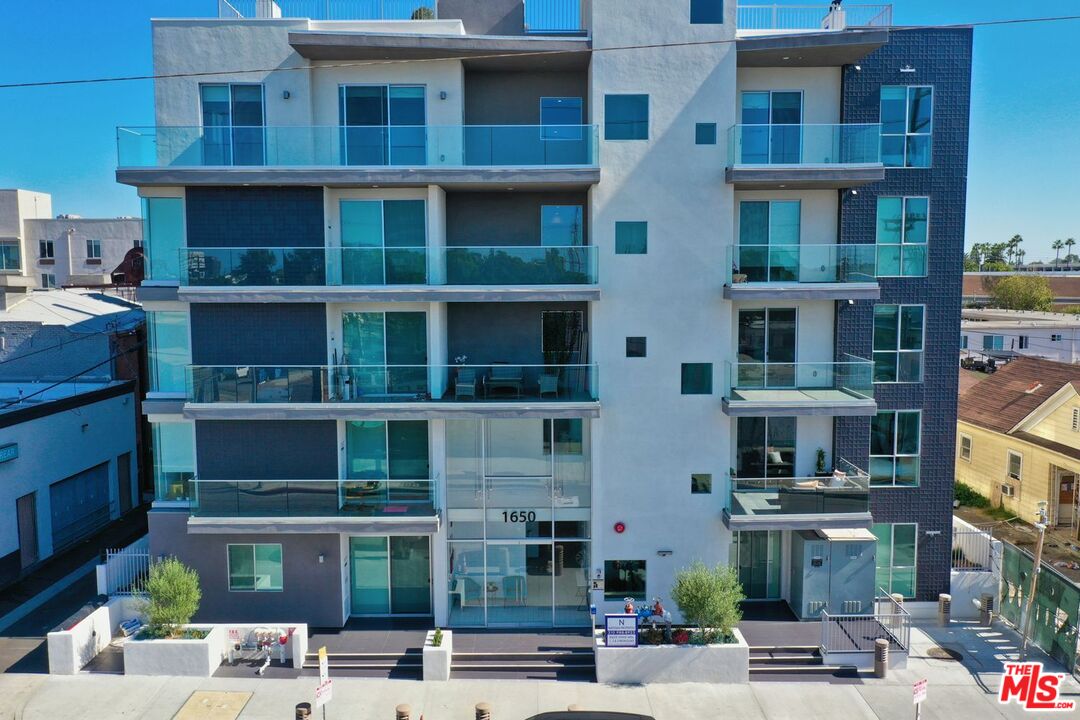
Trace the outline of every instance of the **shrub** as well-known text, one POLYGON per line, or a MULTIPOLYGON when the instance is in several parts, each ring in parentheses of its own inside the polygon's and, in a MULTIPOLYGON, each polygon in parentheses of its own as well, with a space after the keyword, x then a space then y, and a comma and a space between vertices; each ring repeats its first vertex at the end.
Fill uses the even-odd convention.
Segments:
POLYGON ((954 497, 961 505, 976 508, 986 508, 990 506, 990 501, 971 487, 957 480, 954 485, 954 497))
POLYGON ((724 564, 711 569, 699 561, 677 572, 671 596, 686 621, 696 626, 706 641, 714 640, 719 636, 726 639, 731 636, 731 630, 741 619, 739 604, 745 597, 735 569, 724 564))
POLYGON ((428 7, 424 6, 420 6, 411 13, 410 20, 429 20, 436 19, 435 13, 428 7))
POLYGON ((432 640, 432 647, 440 647, 442 643, 443 639, 443 633, 440 628, 436 628, 433 635, 432 640))
POLYGON ((174 557, 170 557, 152 565, 146 584, 149 599, 145 607, 148 624, 148 636, 165 637, 179 637, 183 632, 182 626, 189 623, 198 610, 201 597, 198 573, 174 557))

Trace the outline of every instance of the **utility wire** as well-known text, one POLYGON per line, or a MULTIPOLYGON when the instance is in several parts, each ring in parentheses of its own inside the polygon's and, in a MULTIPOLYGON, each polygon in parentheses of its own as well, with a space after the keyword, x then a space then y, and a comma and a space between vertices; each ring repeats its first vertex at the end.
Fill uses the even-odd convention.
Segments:
MULTIPOLYGON (((655 49, 735 44, 739 38, 727 39, 629 45, 561 50, 548 50, 447 57, 375 60, 280 67, 159 74, 136 75, 0 84, 0 90, 6 89, 61 86, 145 80, 154 80, 248 74, 265 74, 277 72, 302 71, 407 63, 411 64, 452 60, 479 60, 522 57, 655 49)), ((938 25, 921 25, 881 28, 896 32, 936 29, 960 29, 1080 20, 1080 14, 1031 18, 1021 18, 938 25)), ((865 34, 876 30, 857 29, 844 31, 853 34, 865 34)))
MULTIPOLYGON (((142 348, 144 343, 140 343, 113 355, 103 361, 84 369, 73 375, 47 386, 28 395, 22 396, 15 400, 13 400, 0 407, 0 411, 19 405, 27 400, 58 386, 68 383, 77 383, 79 378, 88 372, 104 365, 110 363, 119 358, 132 353, 142 348)), ((84 381, 90 384, 90 381, 84 381)))

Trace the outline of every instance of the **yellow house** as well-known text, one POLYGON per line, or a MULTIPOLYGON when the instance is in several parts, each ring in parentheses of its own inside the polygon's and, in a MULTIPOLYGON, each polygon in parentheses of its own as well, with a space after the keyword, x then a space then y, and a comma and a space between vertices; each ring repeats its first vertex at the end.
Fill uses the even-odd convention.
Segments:
POLYGON ((1080 365, 1063 364, 1031 357, 1020 357, 961 393, 959 397, 957 451, 955 478, 990 499, 992 504, 1013 512, 1027 522, 1035 522, 1039 503, 1045 500, 1050 524, 1076 529, 1080 516, 1077 483, 1080 473, 1080 365))

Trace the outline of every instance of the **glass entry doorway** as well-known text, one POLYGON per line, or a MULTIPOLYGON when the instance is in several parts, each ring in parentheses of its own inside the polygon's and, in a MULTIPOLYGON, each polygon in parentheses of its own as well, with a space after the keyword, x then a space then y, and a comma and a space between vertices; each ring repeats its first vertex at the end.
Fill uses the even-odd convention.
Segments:
POLYGON ((432 614, 431 591, 430 539, 426 536, 403 536, 381 537, 350 537, 351 611, 352 616, 424 616, 432 614))
POLYGON ((733 533, 734 550, 732 555, 737 564, 739 579, 748 600, 772 600, 781 598, 782 533, 778 531, 741 531, 733 533))

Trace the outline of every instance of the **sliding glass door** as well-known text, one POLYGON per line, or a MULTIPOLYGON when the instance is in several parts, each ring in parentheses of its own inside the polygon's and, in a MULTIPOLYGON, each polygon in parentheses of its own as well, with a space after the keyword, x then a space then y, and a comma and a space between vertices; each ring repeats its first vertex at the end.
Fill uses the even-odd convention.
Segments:
POLYGON ((265 165, 263 86, 258 84, 205 84, 200 86, 203 132, 203 164, 208 166, 265 165))
POLYGON ((733 534, 735 548, 733 555, 737 563, 739 579, 747 598, 751 600, 779 599, 781 597, 782 535, 781 531, 740 531, 733 534))
POLYGON ((341 127, 343 162, 347 165, 426 165, 426 107, 424 86, 402 85, 346 85, 339 88, 339 122, 341 127))
POLYGON ((374 395, 414 395, 427 392, 427 365, 426 314, 422 312, 344 312, 342 318, 343 355, 342 364, 348 367, 349 392, 353 398, 374 395))
POLYGON ((345 423, 346 442, 345 477, 352 482, 342 483, 342 509, 366 515, 405 515, 413 513, 434 512, 432 495, 427 420, 366 421, 350 421, 345 423))
POLYGON ((788 478, 795 476, 796 423, 795 417, 739 417, 737 424, 737 477, 745 479, 788 478))
POLYGON ((372 285, 425 284, 427 279, 426 224, 426 203, 422 200, 341 200, 340 205, 342 258, 341 267, 341 280, 344 285, 372 285))
POLYGON ((428 536, 350 537, 351 609, 352 615, 367 616, 408 615, 431 615, 431 586, 430 541, 428 536))
POLYGON ((801 203, 797 200, 791 201, 740 201, 739 259, 738 264, 739 272, 746 274, 748 282, 782 282, 799 281, 799 255, 801 203))
POLYGON ((747 91, 742 93, 742 152, 741 163, 746 164, 797 164, 801 162, 802 148, 802 91, 747 91))
POLYGON ((795 387, 796 373, 797 309, 791 308, 768 308, 766 309, 740 310, 738 314, 738 333, 739 387, 780 388, 795 387))

